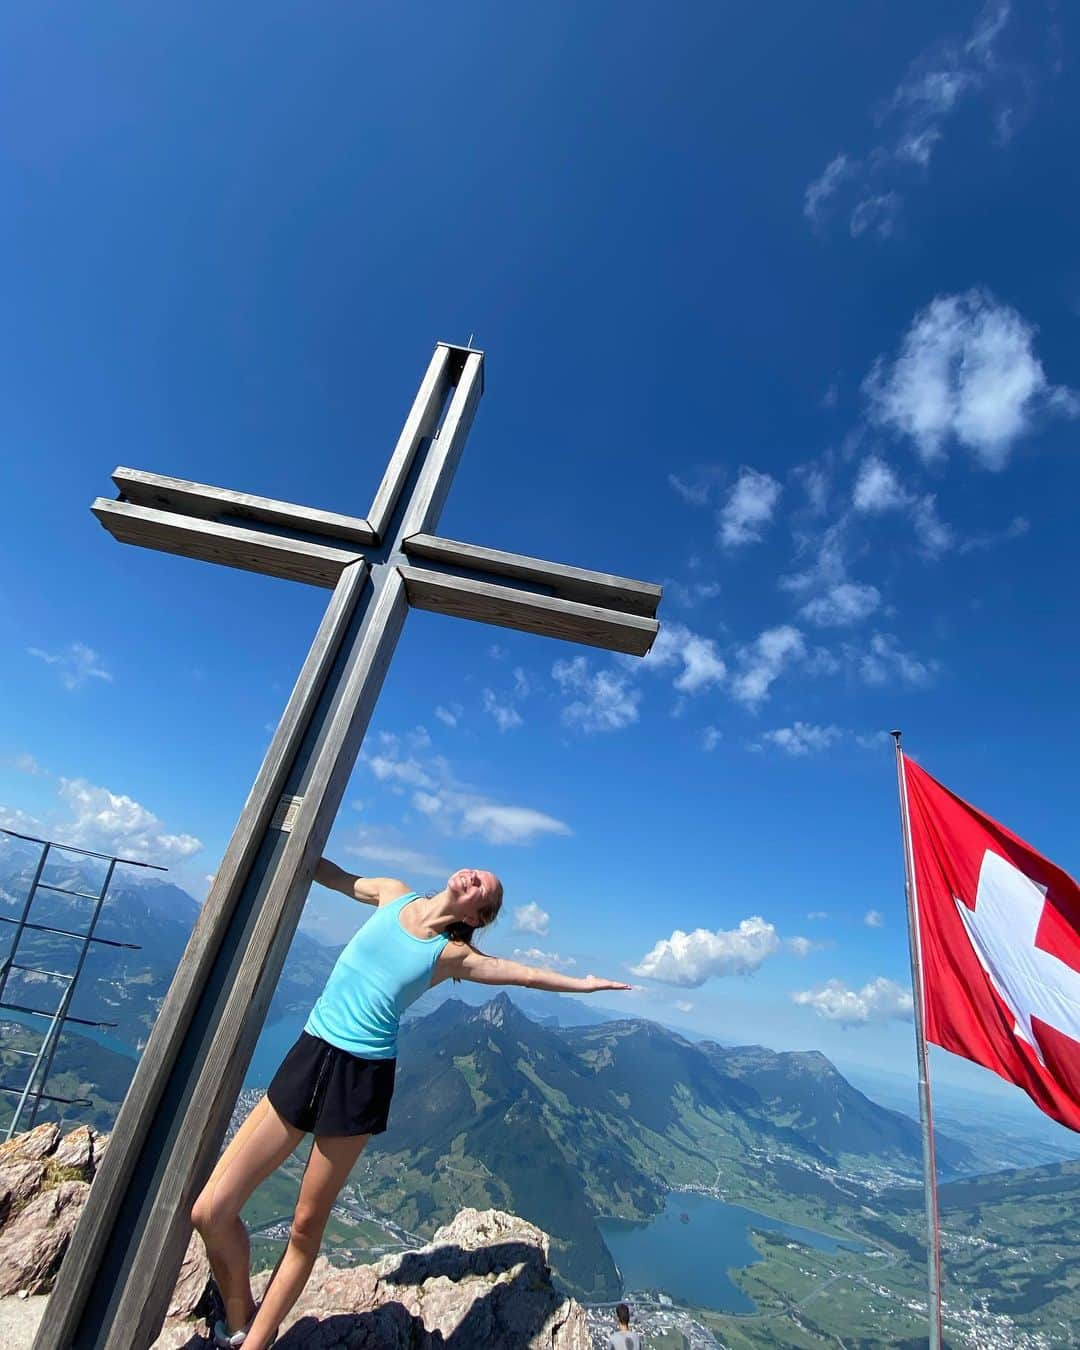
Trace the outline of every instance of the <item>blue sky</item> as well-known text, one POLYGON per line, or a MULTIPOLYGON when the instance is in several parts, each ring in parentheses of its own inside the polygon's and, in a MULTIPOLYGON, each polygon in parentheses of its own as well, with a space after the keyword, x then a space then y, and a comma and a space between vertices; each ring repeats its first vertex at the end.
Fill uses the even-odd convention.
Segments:
MULTIPOLYGON (((1076 28, 1063 6, 791 3, 776 12, 707 4, 551 6, 294 6, 13 8, 1 17, 0 424, 6 467, 0 799, 13 826, 155 859, 200 896, 220 856, 325 602, 324 592, 117 545, 88 513, 117 463, 363 515, 435 340, 474 341, 487 352, 486 392, 440 527, 449 536, 664 583, 661 642, 644 663, 418 612, 410 617, 329 850, 356 870, 397 874, 424 890, 457 865, 490 866, 506 879, 507 907, 487 946, 636 981, 627 1008, 730 1040, 756 1040, 909 1073, 912 1055, 891 725, 928 768, 1076 874, 1075 526, 1080 410, 1076 28)), ((360 916, 343 901, 312 897, 311 931, 343 937, 360 916)), ((988 1084, 988 1077, 939 1056, 943 1076, 988 1084)))

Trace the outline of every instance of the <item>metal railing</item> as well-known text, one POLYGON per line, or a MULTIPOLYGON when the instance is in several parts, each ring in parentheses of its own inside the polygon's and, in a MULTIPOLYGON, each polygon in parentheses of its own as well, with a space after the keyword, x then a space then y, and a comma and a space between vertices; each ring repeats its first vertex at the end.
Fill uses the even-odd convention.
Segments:
POLYGON ((77 984, 92 944, 137 951, 140 945, 96 936, 95 931, 117 865, 127 865, 166 871, 163 867, 0 829, 0 833, 42 848, 19 918, 0 915, 0 923, 15 926, 15 933, 7 955, 0 965, 0 1008, 45 1019, 49 1023, 38 1050, 8 1049, 8 1053, 34 1059, 27 1078, 21 1088, 0 1084, 0 1092, 16 1095, 19 1099, 5 1137, 9 1140, 17 1131, 24 1113, 30 1105, 28 1129, 34 1126, 42 1100, 67 1105, 89 1105, 90 1099, 65 1098, 45 1092, 64 1024, 68 1022, 104 1030, 117 1024, 75 1017, 69 1011, 77 984), (74 971, 68 973, 16 962, 20 944, 28 931, 53 934, 79 942, 74 971), (41 880, 51 852, 103 860, 106 864, 103 883, 96 893, 51 885, 41 880), (41 890, 92 902, 93 909, 87 929, 82 932, 30 921, 31 908, 41 890), (52 1011, 31 1007, 5 998, 11 971, 41 975, 64 983, 58 1006, 52 1011))

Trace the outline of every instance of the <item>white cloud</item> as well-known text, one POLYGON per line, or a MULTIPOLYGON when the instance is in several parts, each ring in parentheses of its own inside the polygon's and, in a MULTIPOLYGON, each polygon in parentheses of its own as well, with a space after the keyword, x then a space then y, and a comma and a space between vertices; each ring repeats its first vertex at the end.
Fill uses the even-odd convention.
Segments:
POLYGON ((890 238, 895 232, 903 198, 895 191, 888 191, 877 194, 871 194, 861 199, 853 209, 849 226, 851 235, 856 238, 868 232, 872 232, 882 239, 890 238))
POLYGON ((512 954, 515 958, 531 961, 540 961, 551 967, 558 967, 569 968, 577 965, 576 959, 568 956, 563 956, 556 952, 547 952, 535 947, 525 949, 515 948, 512 954))
POLYGON ((920 550, 927 558, 936 559, 953 547, 955 537, 952 528, 937 515, 936 498, 933 494, 928 494, 915 501, 912 510, 912 522, 920 550))
POLYGON ((641 692, 631 684, 629 678, 613 670, 601 670, 592 674, 586 657, 578 656, 572 659, 555 662, 551 674, 564 694, 574 695, 573 700, 563 709, 562 719, 567 725, 576 726, 589 733, 618 730, 638 721, 641 692))
POLYGON ((937 670, 937 662, 925 662, 901 649, 895 635, 878 633, 872 636, 868 649, 860 654, 850 648, 849 653, 856 661, 858 672, 866 683, 873 685, 883 685, 893 678, 914 686, 925 686, 931 682, 937 670))
POLYGON ((820 726, 800 721, 796 721, 792 726, 779 728, 763 733, 762 739, 769 742, 792 757, 803 757, 829 748, 844 736, 844 732, 835 725, 820 726))
POLYGON ((699 987, 708 979, 750 973, 780 949, 781 943, 774 926, 757 915, 741 921, 737 929, 712 931, 700 928, 688 933, 676 929, 669 939, 660 940, 638 965, 631 968, 632 973, 665 983, 687 987, 699 987))
POLYGON ((388 781, 409 786, 429 789, 436 786, 436 781, 420 761, 413 757, 402 759, 393 753, 369 755, 362 754, 361 758, 380 782, 388 781))
POLYGON ((1030 90, 1040 83, 1045 56, 1032 63, 999 60, 996 45, 1010 15, 1009 0, 989 0, 966 41, 945 38, 918 55, 877 117, 886 134, 862 158, 845 153, 837 154, 805 191, 803 213, 820 232, 839 209, 849 213, 850 234, 857 236, 872 232, 883 238, 892 236, 903 199, 901 191, 913 182, 924 181, 946 125, 963 102, 981 94, 994 106, 993 121, 999 143, 1006 141, 1016 125, 1019 101, 1030 100, 1030 90))
POLYGON ((460 828, 464 834, 476 834, 492 845, 525 845, 544 835, 570 835, 572 831, 566 823, 530 807, 484 803, 466 806, 461 817, 460 828))
POLYGON ((825 208, 836 192, 840 185, 854 173, 856 167, 845 153, 841 153, 828 163, 819 177, 808 185, 805 191, 803 209, 805 217, 816 225, 822 224, 825 216, 825 208))
POLYGON ((781 485, 769 475, 745 466, 729 494, 726 503, 719 513, 720 539, 725 547, 733 548, 760 542, 765 528, 769 523, 782 490, 781 485))
POLYGON ((900 511, 909 515, 919 550, 927 558, 938 558, 954 545, 954 531, 938 515, 935 495, 929 494, 920 497, 903 487, 894 470, 878 456, 871 455, 861 464, 853 492, 853 504, 856 511, 866 514, 882 514, 889 511, 900 511))
POLYGON ((675 1000, 673 1005, 676 1010, 684 1014, 690 1013, 694 1009, 694 1004, 685 1000, 675 1000))
POLYGON ((673 473, 668 475, 668 482, 686 504, 697 507, 702 507, 708 504, 711 486, 708 482, 686 483, 673 473))
POLYGON ((848 1026, 863 1025, 891 1020, 910 1021, 913 1014, 913 1000, 910 992, 890 979, 879 977, 857 991, 846 987, 840 980, 832 979, 812 990, 792 993, 790 997, 795 1004, 812 1008, 820 1017, 848 1026))
POLYGON ((492 717, 501 733, 523 725, 523 719, 515 707, 509 703, 500 703, 493 691, 486 687, 482 692, 482 700, 484 711, 492 717))
POLYGON ((854 737, 857 747, 866 750, 879 750, 887 746, 892 747, 893 739, 887 731, 880 730, 872 733, 858 734, 854 737))
POLYGON ((800 610, 802 617, 819 626, 848 626, 863 621, 880 606, 881 596, 879 591, 874 585, 851 582, 843 582, 834 586, 823 594, 807 602, 800 610))
POLYGON ((782 625, 764 631, 750 644, 743 647, 738 654, 739 668, 731 683, 732 696, 738 701, 752 709, 768 698, 770 687, 787 666, 805 656, 805 642, 800 630, 790 625, 782 625))
POLYGON ((82 642, 74 641, 60 653, 52 653, 32 646, 27 652, 55 668, 62 683, 67 690, 78 689, 90 678, 112 683, 113 677, 105 667, 99 654, 82 642))
POLYGON ((716 727, 711 724, 703 728, 701 735, 701 747, 704 751, 709 752, 713 751, 719 744, 722 739, 722 732, 716 727))
POLYGON ((982 533, 963 540, 957 545, 957 551, 962 554, 979 551, 993 547, 1000 543, 1024 537, 1030 530, 1030 522, 1026 517, 1017 516, 1002 530, 982 533))
MULTIPOLYGON (((29 834, 40 838, 43 826, 40 820, 21 809, 0 805, 0 828, 12 831, 19 834, 29 834)), ((6 846, 10 841, 5 838, 0 838, 0 846, 6 846)))
POLYGON ((799 536, 799 553, 804 554, 810 547, 817 547, 814 561, 800 571, 781 577, 778 584, 781 590, 794 594, 804 594, 815 589, 822 590, 841 584, 848 579, 844 555, 844 537, 847 526, 847 517, 841 517, 818 537, 811 535, 799 536))
POLYGON ((826 920, 829 916, 828 912, 820 910, 816 910, 808 913, 806 918, 811 921, 819 921, 826 920))
POLYGON ((884 918, 882 914, 875 909, 869 909, 864 916, 864 922, 866 926, 874 928, 881 928, 884 924, 884 918))
POLYGON ((822 945, 803 936, 796 936, 785 940, 785 944, 790 951, 799 958, 805 958, 813 952, 821 949, 822 945))
POLYGON ((433 712, 437 719, 450 728, 456 728, 462 716, 463 708, 458 704, 452 704, 448 706, 438 705, 433 712))
POLYGON ((534 902, 515 907, 513 914, 513 932, 529 932, 541 936, 546 936, 549 929, 550 915, 534 902))
POLYGON ((869 514, 878 514, 907 507, 911 499, 895 472, 883 459, 876 455, 869 455, 860 465, 853 492, 853 505, 857 511, 869 514))
POLYGON ((514 689, 514 697, 521 699, 527 697, 531 691, 531 683, 526 673, 522 667, 515 667, 513 671, 514 689))
POLYGON ((34 756, 23 751, 13 756, 13 767, 19 771, 34 776, 47 776, 47 771, 43 769, 34 756))
POLYGON ((682 693, 695 694, 723 681, 726 675, 726 664, 717 652, 714 640, 694 632, 679 622, 670 622, 662 626, 653 647, 644 658, 625 657, 628 668, 651 670, 682 666, 674 681, 674 687, 682 693))
POLYGON ((57 833, 66 843, 112 854, 160 864, 184 860, 203 848, 201 841, 192 835, 169 833, 153 813, 129 796, 90 783, 84 779, 60 778, 59 795, 65 806, 74 813, 71 820, 57 827, 57 833))
POLYGON ((493 660, 502 661, 508 656, 508 650, 504 647, 497 643, 493 643, 488 648, 488 654, 493 660))
POLYGON ((438 858, 387 837, 380 836, 375 830, 363 829, 357 841, 344 846, 345 853, 367 862, 373 862, 386 872, 395 872, 445 880, 456 870, 438 858))
POLYGON ((879 359, 864 384, 873 419, 910 439, 925 462, 940 458, 953 441, 968 450, 985 469, 999 470, 1005 466, 1016 442, 1032 428, 1040 416, 1053 413, 1072 417, 1080 413, 1080 401, 1071 390, 1050 385, 1034 350, 1036 330, 1016 310, 997 302, 987 291, 974 289, 962 295, 940 296, 916 316, 893 362, 879 359))
POLYGON ((544 835, 568 835, 573 832, 566 823, 531 807, 495 802, 458 780, 445 757, 437 755, 426 756, 404 755, 398 737, 384 733, 378 737, 380 753, 361 756, 361 760, 379 781, 389 782, 395 792, 404 793, 407 787, 412 788, 411 801, 413 806, 424 814, 440 832, 452 836, 475 835, 492 844, 525 845, 544 835))

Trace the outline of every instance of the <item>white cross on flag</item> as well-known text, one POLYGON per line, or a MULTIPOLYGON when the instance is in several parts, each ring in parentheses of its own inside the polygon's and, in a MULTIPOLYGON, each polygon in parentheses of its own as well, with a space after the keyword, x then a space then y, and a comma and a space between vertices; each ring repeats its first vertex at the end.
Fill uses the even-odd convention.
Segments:
POLYGON ((965 803, 904 755, 903 760, 912 848, 923 977, 926 1039, 990 1069, 1025 1090, 1045 1113, 1075 1130, 1080 1130, 1080 889, 1071 877, 997 822, 965 803))

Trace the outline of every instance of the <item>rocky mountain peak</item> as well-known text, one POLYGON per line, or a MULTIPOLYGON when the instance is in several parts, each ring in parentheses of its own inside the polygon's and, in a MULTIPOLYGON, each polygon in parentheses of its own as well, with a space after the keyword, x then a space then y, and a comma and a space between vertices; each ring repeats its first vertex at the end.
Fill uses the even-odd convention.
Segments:
POLYGON ((527 1020, 504 990, 475 1013, 475 1020, 505 1029, 518 1023, 523 1020, 527 1020))
MULTIPOLYGON (((294 1350, 326 1350, 343 1345, 400 1347, 441 1344, 482 1345, 489 1350, 589 1350, 592 1343, 583 1307, 554 1289, 548 1264, 550 1241, 545 1231, 503 1211, 465 1208, 420 1249, 386 1255, 373 1264, 340 1269, 321 1256, 302 1295, 280 1330, 294 1350)), ((18 1343, 30 1344, 43 1310, 49 1292, 107 1140, 83 1126, 64 1137, 56 1125, 42 1125, 0 1147, 0 1295, 9 1295, 18 1314, 5 1319, 5 1326, 18 1332, 18 1343)), ((209 1269, 200 1239, 191 1239, 156 1350, 211 1350, 207 1324, 209 1269)), ((269 1276, 266 1272, 254 1280, 254 1294, 260 1298, 269 1276)))

